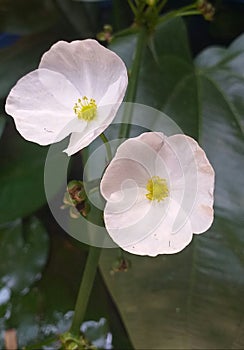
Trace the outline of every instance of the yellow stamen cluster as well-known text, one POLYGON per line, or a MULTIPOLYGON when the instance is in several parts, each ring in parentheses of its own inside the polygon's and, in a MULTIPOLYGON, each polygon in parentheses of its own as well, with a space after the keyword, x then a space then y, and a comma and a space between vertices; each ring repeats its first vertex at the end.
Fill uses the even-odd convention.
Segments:
POLYGON ((147 199, 152 200, 150 201, 155 200, 159 202, 163 200, 167 197, 168 197, 169 193, 168 187, 165 179, 161 178, 158 176, 153 176, 153 177, 149 179, 147 183, 146 188, 148 192, 146 195, 147 199))
POLYGON ((97 111, 97 107, 96 102, 95 100, 91 98, 90 101, 85 95, 82 99, 78 99, 78 102, 74 105, 73 109, 75 113, 78 117, 80 119, 82 119, 86 121, 90 121, 94 119, 96 117, 97 111))

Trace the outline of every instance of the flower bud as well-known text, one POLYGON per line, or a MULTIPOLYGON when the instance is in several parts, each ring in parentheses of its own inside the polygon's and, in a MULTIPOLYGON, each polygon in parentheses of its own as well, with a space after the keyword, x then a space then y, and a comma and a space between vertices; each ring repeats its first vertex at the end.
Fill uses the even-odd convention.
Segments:
POLYGON ((131 261, 122 256, 120 256, 113 262, 112 267, 111 273, 112 275, 117 272, 127 272, 130 267, 131 267, 131 261))
POLYGON ((89 205, 87 196, 82 181, 74 180, 73 180, 68 183, 67 188, 67 192, 65 192, 63 200, 64 205, 60 209, 64 209, 69 207, 70 211, 70 216, 73 218, 79 218, 80 215, 86 217, 90 210, 90 205, 89 205))
POLYGON ((198 0, 196 4, 197 9, 200 11, 205 19, 205 20, 212 21, 215 13, 215 9, 211 3, 206 0, 198 0))
POLYGON ((104 25, 103 30, 104 31, 99 32, 97 35, 97 39, 100 41, 105 41, 109 43, 111 42, 112 38, 113 27, 111 25, 107 24, 108 25, 104 25))
POLYGON ((146 0, 146 4, 150 6, 152 6, 156 5, 157 1, 158 0, 146 0))
POLYGON ((74 337, 71 333, 67 332, 60 336, 60 340, 62 345, 62 348, 60 349, 67 350, 95 350, 96 348, 85 339, 82 335, 79 337, 74 337))

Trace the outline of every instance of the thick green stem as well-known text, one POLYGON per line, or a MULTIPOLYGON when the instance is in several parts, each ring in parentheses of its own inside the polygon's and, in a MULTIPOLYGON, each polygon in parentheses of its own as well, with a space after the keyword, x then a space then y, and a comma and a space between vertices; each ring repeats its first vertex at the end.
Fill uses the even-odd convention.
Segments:
MULTIPOLYGON (((70 332, 73 336, 78 338, 80 334, 80 328, 85 316, 86 311, 92 289, 96 275, 99 259, 101 252, 101 248, 90 246, 89 251, 88 257, 86 263, 82 279, 76 302, 72 324, 70 330, 70 332)), ((108 161, 111 161, 112 157, 112 154, 109 142, 105 135, 102 133, 100 137, 104 143, 106 148, 108 161)), ((83 156, 88 157, 88 154, 84 153, 83 156)))
POLYGON ((86 263, 85 268, 82 279, 75 307, 74 315, 72 323, 70 330, 70 333, 76 337, 79 337, 80 333, 80 327, 84 319, 90 295, 94 282, 97 270, 99 259, 101 252, 101 248, 90 246, 89 250, 89 254, 86 263))
MULTIPOLYGON (((137 43, 131 70, 131 74, 129 78, 129 82, 125 99, 126 102, 135 102, 137 88, 140 69, 141 62, 144 50, 147 40, 147 35, 148 35, 146 27, 141 27, 138 34, 137 43)), ((132 104, 127 104, 129 105, 125 107, 125 111, 123 120, 123 124, 121 126, 119 134, 119 138, 129 137, 131 118, 132 118, 133 108, 132 104)))

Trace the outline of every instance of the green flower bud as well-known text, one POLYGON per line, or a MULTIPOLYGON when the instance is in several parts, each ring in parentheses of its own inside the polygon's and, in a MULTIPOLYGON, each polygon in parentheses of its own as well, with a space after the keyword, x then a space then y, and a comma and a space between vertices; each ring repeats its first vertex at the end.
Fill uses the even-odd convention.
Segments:
POLYGON ((157 0, 146 0, 146 4, 150 6, 155 6, 157 2, 157 0))
POLYGON ((65 192, 63 200, 64 205, 60 208, 63 209, 69 208, 70 210, 70 216, 73 218, 79 218, 80 215, 86 217, 90 210, 90 205, 89 205, 87 196, 82 181, 74 180, 73 180, 68 183, 67 188, 67 192, 65 192))
POLYGON ((97 39, 100 41, 107 41, 108 43, 111 42, 112 38, 112 35, 113 29, 111 25, 107 24, 108 25, 104 25, 103 30, 103 31, 98 33, 97 35, 97 39))
POLYGON ((209 21, 212 21, 215 13, 215 9, 211 3, 206 0, 198 0, 196 4, 196 5, 198 9, 202 14, 205 19, 209 21))
POLYGON ((95 350, 96 348, 86 339, 81 335, 80 337, 74 337, 71 333, 67 332, 60 336, 60 340, 62 345, 62 349, 65 350, 95 350))
POLYGON ((105 24, 103 28, 104 32, 111 33, 113 32, 113 27, 111 25, 107 24, 106 25, 105 24))
POLYGON ((106 34, 103 32, 99 32, 96 36, 98 40, 102 42, 106 41, 106 34))

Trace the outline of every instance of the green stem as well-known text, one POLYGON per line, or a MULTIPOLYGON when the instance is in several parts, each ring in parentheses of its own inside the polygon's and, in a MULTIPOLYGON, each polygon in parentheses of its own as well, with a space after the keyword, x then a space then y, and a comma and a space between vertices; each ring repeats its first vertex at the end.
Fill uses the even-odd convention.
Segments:
MULTIPOLYGON (((75 307, 73 320, 71 325, 70 332, 73 336, 78 338, 80 334, 80 328, 85 316, 86 311, 92 289, 96 275, 99 259, 101 252, 101 248, 90 246, 89 251, 88 257, 86 263, 82 279, 75 307)), ((108 159, 108 161, 111 161, 112 157, 111 147, 106 136, 102 133, 100 136, 105 145, 108 159)))
POLYGON ((200 11, 198 10, 194 10, 190 11, 184 12, 177 14, 176 13, 176 17, 190 16, 195 15, 202 15, 200 11))
POLYGON ((72 323, 70 330, 70 333, 76 337, 79 337, 80 333, 80 327, 84 319, 90 295, 94 282, 97 270, 99 259, 101 252, 101 248, 90 246, 89 252, 84 271, 75 307, 74 315, 72 323))
POLYGON ((112 159, 112 153, 110 145, 108 140, 104 133, 100 134, 100 137, 104 144, 105 145, 108 159, 109 163, 112 159))
POLYGON ((131 0, 128 0, 128 3, 131 9, 135 16, 137 13, 137 9, 134 5, 131 0))
POLYGON ((135 25, 130 26, 132 27, 127 28, 115 33, 112 37, 112 41, 117 38, 125 36, 134 34, 138 33, 139 29, 139 27, 135 25))
POLYGON ((158 11, 159 14, 160 12, 166 4, 168 0, 163 0, 161 4, 159 5, 157 9, 158 11))
MULTIPOLYGON (((138 32, 137 44, 131 70, 131 74, 129 80, 129 82, 125 99, 126 102, 133 102, 135 101, 138 82, 141 61, 146 43, 147 39, 147 31, 145 27, 141 27, 139 33, 138 32)), ((120 128, 119 134, 119 138, 124 138, 129 136, 130 128, 130 124, 132 116, 133 109, 130 103, 127 107, 126 105, 123 121, 120 128)))
POLYGON ((196 9, 196 2, 193 3, 189 5, 185 5, 187 6, 182 7, 179 9, 177 10, 180 11, 185 12, 185 11, 193 9, 196 9))
POLYGON ((202 13, 197 9, 196 4, 196 2, 195 2, 191 4, 175 10, 169 12, 159 18, 158 23, 161 23, 166 21, 172 18, 176 17, 180 17, 194 15, 198 15, 202 13))
POLYGON ((159 18, 158 23, 161 23, 166 21, 172 18, 179 17, 194 15, 201 15, 201 13, 200 11, 196 9, 197 10, 189 10, 184 12, 180 10, 178 10, 172 11, 166 14, 159 18))

